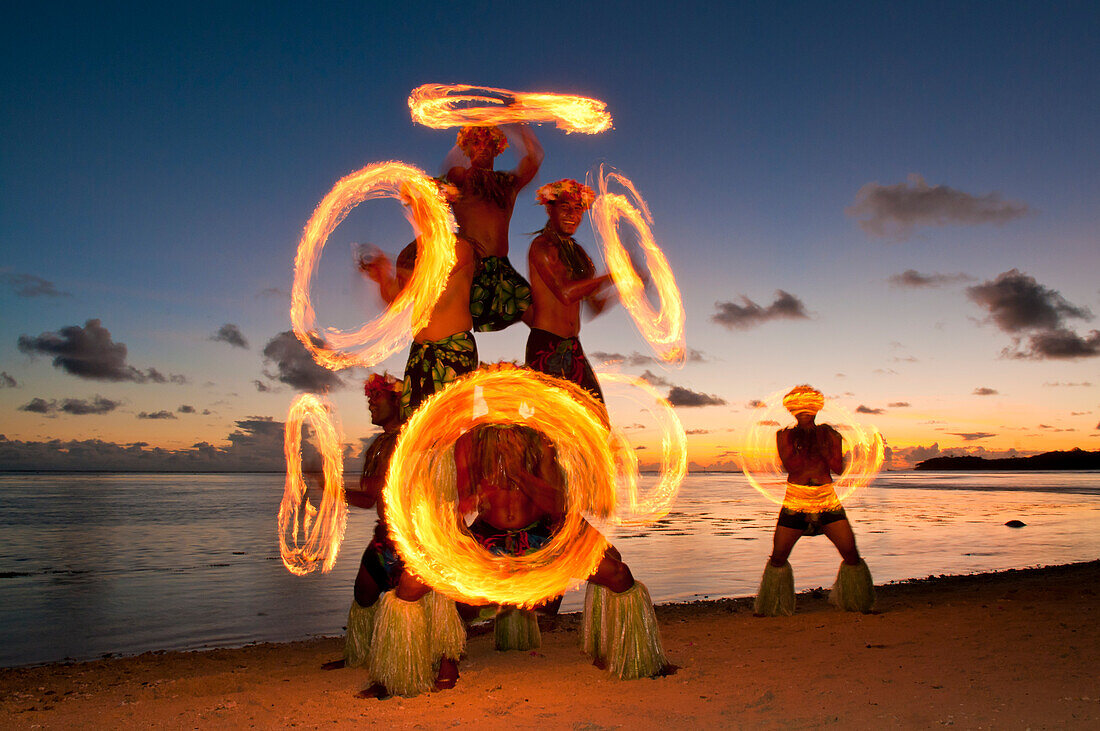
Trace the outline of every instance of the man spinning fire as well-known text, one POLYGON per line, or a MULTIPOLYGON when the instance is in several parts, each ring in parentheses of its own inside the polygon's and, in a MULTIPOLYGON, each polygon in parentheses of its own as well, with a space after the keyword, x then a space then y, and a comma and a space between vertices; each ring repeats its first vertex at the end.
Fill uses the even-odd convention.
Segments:
POLYGON ((594 312, 599 313, 605 309, 609 300, 602 292, 612 281, 609 274, 596 276, 592 259, 572 237, 595 198, 594 190, 569 178, 542 186, 537 192, 537 201, 545 206, 549 217, 546 225, 531 243, 528 257, 533 300, 533 314, 528 320, 531 330, 526 347, 525 364, 532 369, 569 380, 582 386, 602 402, 603 393, 578 339, 581 323, 581 302, 588 302, 594 312))
POLYGON ((543 150, 527 125, 507 125, 503 128, 519 140, 525 150, 517 168, 509 172, 493 170, 493 162, 509 145, 504 132, 496 126, 466 126, 458 133, 456 148, 447 157, 445 179, 459 190, 451 201, 459 235, 470 242, 478 259, 470 293, 470 309, 475 330, 480 332, 501 330, 523 318, 531 303, 531 287, 509 262, 509 226, 517 195, 537 174, 543 158, 543 150), (469 165, 449 163, 459 157, 459 152, 468 159, 469 165))
POLYGON ((867 565, 860 557, 850 523, 833 487, 832 474, 844 472, 842 437, 832 426, 815 423, 816 415, 824 405, 824 395, 808 385, 800 385, 788 392, 782 403, 796 419, 797 424, 778 430, 776 440, 780 459, 788 474, 787 489, 773 538, 773 551, 766 565, 754 606, 754 613, 759 616, 791 615, 794 611, 793 573, 787 558, 800 537, 825 534, 840 552, 842 559, 837 578, 830 594, 830 602, 844 610, 867 612, 872 610, 875 598, 873 582, 867 565))

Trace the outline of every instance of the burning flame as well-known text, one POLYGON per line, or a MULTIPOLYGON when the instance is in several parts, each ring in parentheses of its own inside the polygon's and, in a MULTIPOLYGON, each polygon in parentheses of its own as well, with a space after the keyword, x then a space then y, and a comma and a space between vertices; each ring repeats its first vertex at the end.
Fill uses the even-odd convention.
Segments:
POLYGON ((608 518, 616 511, 615 461, 599 403, 577 384, 525 369, 504 365, 479 369, 431 397, 415 412, 404 427, 392 457, 383 494, 391 534, 409 570, 436 589, 460 601, 475 603, 504 603, 528 607, 559 594, 594 571, 609 543, 582 516, 582 512, 598 518, 608 518), (466 532, 457 511, 454 445, 460 435, 477 424, 522 423, 543 433, 554 443, 563 472, 568 510, 562 526, 545 547, 529 555, 518 557, 491 555, 466 532))
POLYGON ((803 485, 788 488, 785 471, 779 458, 776 443, 776 422, 789 421, 791 417, 783 403, 785 392, 777 392, 767 398, 759 416, 749 428, 741 455, 742 469, 750 484, 771 501, 798 510, 813 512, 832 507, 871 482, 881 470, 884 458, 884 441, 874 426, 860 424, 852 413, 832 400, 827 401, 818 413, 818 423, 829 423, 840 432, 844 443, 845 470, 835 478, 830 490, 806 489, 803 485))
POLYGON ((658 483, 648 495, 640 499, 638 492, 638 474, 636 453, 625 434, 619 429, 614 430, 615 457, 620 466, 617 473, 617 486, 619 506, 615 518, 621 524, 638 524, 649 523, 667 515, 687 471, 687 443, 685 431, 671 404, 657 392, 653 386, 643 379, 615 372, 600 372, 598 377, 606 393, 624 392, 638 405, 651 411, 657 420, 661 435, 661 469, 658 483))
POLYGON ((651 229, 652 217, 646 204, 630 180, 619 172, 601 165, 598 174, 598 194, 591 211, 591 220, 603 249, 608 269, 616 285, 623 305, 633 318, 640 332, 660 358, 671 364, 682 365, 686 354, 684 333, 685 313, 680 293, 668 261, 654 240, 651 229), (660 312, 655 312, 646 297, 644 284, 620 239, 618 229, 620 222, 626 222, 637 231, 639 244, 645 254, 646 263, 660 302, 660 312), (624 193, 608 192, 609 182, 623 189, 624 193))
POLYGON ((373 366, 406 346, 414 333, 425 326, 456 260, 453 215, 437 186, 423 171, 401 162, 385 162, 369 165, 339 180, 319 204, 305 227, 297 252, 290 314, 295 334, 319 364, 333 370, 356 366, 373 366), (329 328, 318 334, 315 325, 316 316, 309 295, 312 276, 327 239, 355 206, 364 201, 383 197, 397 198, 406 204, 406 215, 420 241, 415 268, 411 280, 382 315, 353 332, 329 328))
POLYGON ((560 94, 515 92, 503 89, 463 85, 425 84, 413 90, 408 100, 412 118, 417 123, 436 129, 473 125, 494 125, 527 122, 535 123, 552 122, 567 133, 596 134, 610 129, 612 121, 604 103, 595 99, 560 94))
POLYGON ((278 513, 278 529, 280 553, 284 566, 293 574, 304 575, 320 567, 323 572, 329 572, 335 564, 347 522, 347 508, 344 495, 341 439, 338 428, 330 418, 331 405, 312 394, 301 394, 291 405, 285 426, 284 445, 287 473, 283 496, 278 513), (301 444, 302 424, 308 417, 312 422, 323 464, 324 490, 320 510, 306 498, 306 485, 302 475, 301 444))

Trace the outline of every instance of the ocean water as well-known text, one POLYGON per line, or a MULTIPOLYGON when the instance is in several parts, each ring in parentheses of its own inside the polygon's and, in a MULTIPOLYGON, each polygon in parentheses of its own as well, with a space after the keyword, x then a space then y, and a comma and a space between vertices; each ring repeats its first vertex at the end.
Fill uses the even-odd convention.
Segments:
MULTIPOLYGON (((279 560, 275 520, 284 480, 279 474, 0 474, 0 667, 158 650, 193 649, 341 634, 359 558, 373 528, 374 512, 352 509, 343 548, 333 572, 299 577, 289 574, 279 560)), ((940 473, 885 473, 873 484, 845 500, 846 509, 876 582, 1090 560, 1100 557, 1100 473, 940 473), (1009 520, 1022 520, 1026 528, 1006 527, 1009 520)), ((617 530, 610 535, 636 577, 647 584, 656 603, 752 595, 770 548, 777 507, 751 488, 741 474, 689 474, 669 515, 651 526, 617 530)), ((797 589, 831 585, 840 559, 827 538, 801 539, 791 557, 797 589)), ((563 611, 580 609, 584 595, 575 589, 566 596, 563 611)))

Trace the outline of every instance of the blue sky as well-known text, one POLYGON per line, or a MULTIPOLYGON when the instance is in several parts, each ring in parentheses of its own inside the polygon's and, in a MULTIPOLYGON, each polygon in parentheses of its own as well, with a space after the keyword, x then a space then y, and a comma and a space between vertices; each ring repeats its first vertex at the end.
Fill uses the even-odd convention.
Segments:
MULTIPOLYGON (((810 380, 849 406, 883 410, 872 417, 893 446, 990 449, 1098 448, 1100 385, 1097 356, 1010 358, 1035 330, 1005 328, 967 291, 1014 269, 1033 280, 1049 306, 1055 294, 1082 314, 1058 322, 1087 343, 1100 308, 1099 255, 1100 10, 1094 3, 786 3, 723 8, 710 4, 619 3, 591 5, 474 3, 324 6, 212 4, 164 9, 141 5, 23 6, 9 10, 5 26, 0 127, 0 240, 4 250, 0 368, 17 385, 0 388, 0 411, 7 440, 90 439, 185 449, 202 440, 219 446, 250 415, 282 419, 295 390, 264 375, 263 345, 288 325, 286 292, 298 237, 314 206, 340 176, 371 162, 398 158, 436 172, 454 137, 412 124, 404 100, 422 82, 463 83, 594 96, 608 103, 615 130, 592 138, 539 128, 547 155, 538 183, 578 176, 605 160, 631 176, 651 206, 658 236, 679 278, 688 314, 688 343, 707 359, 661 377, 727 404, 680 410, 701 462, 736 449, 738 436, 753 416, 747 401, 810 380), (920 218, 906 237, 870 236, 846 210, 864 185, 898 186, 916 174, 963 202, 997 194, 1023 211, 994 224, 971 216, 943 226, 920 218), (51 366, 49 356, 18 348, 18 338, 56 332, 94 318, 127 348, 127 364, 185 376, 187 384, 90 380, 51 366), (731 329, 713 321, 717 302, 771 304, 781 289, 802 303, 805 317, 765 319, 731 329), (102 415, 20 410, 32 401, 90 400, 98 395, 119 405, 102 415), (909 268, 923 275, 961 275, 918 287, 890 283, 909 268), (240 327, 249 348, 209 339, 226 322, 240 327), (27 276, 46 280, 61 296, 19 294, 27 276), (177 418, 140 419, 165 410, 177 418)), ((394 252, 411 237, 395 204, 362 205, 331 238, 315 290, 320 315, 348 328, 377 304, 350 270, 349 243, 367 240, 394 252)), ((587 325, 582 337, 589 352, 648 352, 619 308, 587 325)), ((520 198, 512 227, 513 260, 524 266, 527 236, 544 222, 531 188, 520 198)), ((359 390, 353 384, 334 395, 350 441, 370 431, 359 390)), ((484 357, 519 358, 526 333, 514 330, 479 341, 484 357)), ((579 238, 592 249, 592 231, 585 225, 579 238)), ((403 355, 384 364, 400 371, 403 355)))

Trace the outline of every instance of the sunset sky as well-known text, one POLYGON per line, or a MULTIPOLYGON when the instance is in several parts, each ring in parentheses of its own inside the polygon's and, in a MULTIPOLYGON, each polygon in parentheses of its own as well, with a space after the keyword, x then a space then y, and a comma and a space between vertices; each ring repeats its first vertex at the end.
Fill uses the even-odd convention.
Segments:
MULTIPOLYGON (((362 3, 311 9, 261 5, 23 4, 6 12, 0 122, 0 468, 277 468, 283 420, 292 399, 305 388, 329 388, 349 443, 372 434, 357 370, 318 377, 286 338, 293 260, 303 225, 337 178, 374 161, 403 160, 437 175, 455 134, 413 125, 405 99, 420 83, 460 83, 591 96, 606 101, 615 129, 597 136, 567 135, 547 125, 535 130, 547 154, 538 179, 520 194, 511 228, 512 261, 525 273, 528 236, 546 221, 533 196, 538 185, 610 163, 630 177, 651 206, 655 234, 677 275, 686 308, 689 361, 679 370, 664 370, 620 306, 584 326, 581 339, 594 362, 610 361, 667 389, 690 436, 691 459, 699 465, 730 466, 748 425, 761 417, 753 402, 807 381, 884 434, 896 468, 945 452, 995 454, 1100 447, 1100 10, 1096 3, 762 3, 732 10, 717 3, 481 3, 432 6, 362 3)), ((377 314, 381 302, 353 270, 351 244, 368 241, 393 254, 413 236, 396 201, 360 205, 329 240, 313 290, 319 321, 348 329, 377 314)), ((521 359, 528 329, 477 336, 483 360, 521 359)), ((594 234, 586 221, 577 237, 594 254, 594 234)), ((382 364, 400 374, 405 352, 382 364)), ((638 428, 639 447, 655 435, 638 428)), ((509 150, 497 166, 515 166, 509 150)))

